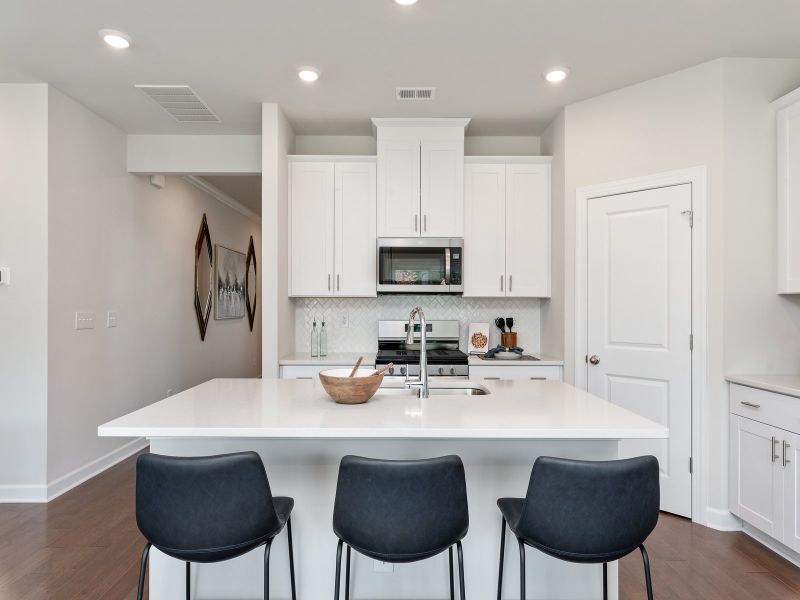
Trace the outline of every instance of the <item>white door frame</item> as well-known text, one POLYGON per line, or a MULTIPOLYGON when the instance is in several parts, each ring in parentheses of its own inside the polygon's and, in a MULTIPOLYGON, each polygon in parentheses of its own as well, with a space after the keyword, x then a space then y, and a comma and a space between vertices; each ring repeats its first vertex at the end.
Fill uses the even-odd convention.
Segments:
POLYGON ((693 462, 692 485, 692 521, 707 525, 706 496, 707 466, 703 458, 703 451, 705 440, 703 425, 704 406, 707 393, 707 335, 706 312, 707 281, 706 274, 707 252, 707 221, 706 217, 707 199, 706 166, 700 166, 579 188, 576 191, 576 226, 575 303, 575 386, 587 390, 587 373, 583 367, 587 353, 588 301, 587 276, 587 223, 588 203, 590 199, 689 183, 692 187, 692 205, 694 224, 692 231, 692 329, 693 336, 692 371, 692 457, 693 462))

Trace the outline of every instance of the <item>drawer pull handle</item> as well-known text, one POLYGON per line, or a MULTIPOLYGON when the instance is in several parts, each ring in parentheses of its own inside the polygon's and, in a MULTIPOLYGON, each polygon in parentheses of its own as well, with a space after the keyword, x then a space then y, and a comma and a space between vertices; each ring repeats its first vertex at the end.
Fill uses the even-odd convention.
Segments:
POLYGON ((530 380, 546 380, 546 377, 530 377, 530 380))
POLYGON ((487 380, 500 380, 500 377, 498 376, 492 376, 490 377, 485 377, 482 379, 487 380))
POLYGON ((783 443, 783 447, 782 466, 785 467, 791 461, 787 456, 787 449, 789 449, 791 445, 784 440, 783 443))
POLYGON ((312 380, 313 378, 314 377, 307 376, 303 376, 301 377, 296 377, 297 380, 312 380))
POLYGON ((757 409, 760 408, 760 405, 746 401, 740 401, 740 402, 742 405, 757 409))

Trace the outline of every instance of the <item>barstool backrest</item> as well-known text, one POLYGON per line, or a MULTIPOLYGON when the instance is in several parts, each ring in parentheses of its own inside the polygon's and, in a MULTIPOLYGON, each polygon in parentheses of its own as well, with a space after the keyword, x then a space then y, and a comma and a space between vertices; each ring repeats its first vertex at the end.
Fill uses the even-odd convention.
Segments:
POLYGON ((341 461, 335 499, 333 525, 336 535, 350 546, 363 553, 395 562, 408 562, 429 556, 448 548, 465 536, 469 523, 464 466, 458 455, 420 460, 381 460, 346 455, 341 461))
POLYGON ((629 459, 612 461, 580 461, 540 456, 534 463, 523 509, 518 528, 523 537, 568 559, 600 562, 600 558, 625 554, 636 549, 655 528, 659 513, 660 497, 658 460, 651 455, 629 459))
POLYGON ((143 534, 156 548, 187 552, 232 547, 266 536, 280 528, 264 466, 258 454, 253 451, 232 454, 203 457, 175 457, 152 454, 141 455, 137 460, 136 479, 136 523, 143 534))

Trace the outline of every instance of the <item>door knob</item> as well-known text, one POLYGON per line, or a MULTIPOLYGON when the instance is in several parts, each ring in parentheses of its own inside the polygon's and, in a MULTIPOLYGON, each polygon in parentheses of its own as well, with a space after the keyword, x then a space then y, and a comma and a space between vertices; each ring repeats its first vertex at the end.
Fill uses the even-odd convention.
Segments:
POLYGON ((589 358, 589 362, 593 365, 595 365, 599 364, 600 360, 598 356, 597 355, 593 355, 589 358))

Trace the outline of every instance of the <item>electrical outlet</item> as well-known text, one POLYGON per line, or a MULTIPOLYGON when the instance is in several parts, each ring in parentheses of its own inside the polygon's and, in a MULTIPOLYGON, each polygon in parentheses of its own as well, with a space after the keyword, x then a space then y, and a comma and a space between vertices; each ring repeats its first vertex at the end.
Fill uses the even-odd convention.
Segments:
POLYGON ((337 314, 337 327, 343 329, 349 327, 349 312, 343 311, 337 314))
POLYGON ((377 560, 374 560, 374 572, 386 573, 390 573, 394 572, 394 563, 385 562, 377 560))

